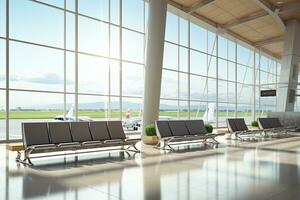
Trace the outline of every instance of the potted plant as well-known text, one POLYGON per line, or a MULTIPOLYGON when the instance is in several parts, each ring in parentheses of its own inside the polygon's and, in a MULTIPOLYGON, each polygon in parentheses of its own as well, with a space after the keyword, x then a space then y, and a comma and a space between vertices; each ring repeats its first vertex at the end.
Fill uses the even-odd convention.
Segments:
POLYGON ((258 127, 258 122, 256 121, 252 121, 251 124, 252 127, 258 127))
POLYGON ((208 133, 212 133, 213 131, 213 126, 210 124, 205 124, 205 127, 208 133))
POLYGON ((158 143, 159 139, 156 133, 155 125, 154 124, 150 124, 146 126, 144 132, 145 134, 143 136, 143 140, 144 144, 152 145, 156 145, 158 143))

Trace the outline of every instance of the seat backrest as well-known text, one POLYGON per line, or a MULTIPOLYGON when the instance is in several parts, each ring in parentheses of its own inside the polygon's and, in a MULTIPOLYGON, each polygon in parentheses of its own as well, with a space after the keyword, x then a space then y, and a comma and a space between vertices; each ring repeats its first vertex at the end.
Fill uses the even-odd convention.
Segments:
POLYGON ((45 123, 22 123, 22 129, 23 143, 25 147, 25 148, 29 146, 36 145, 48 144, 50 143, 47 125, 46 121, 45 123))
POLYGON ((227 120, 226 118, 227 126, 230 132, 234 132, 238 131, 238 130, 235 124, 235 119, 231 118, 228 118, 227 120))
POLYGON ((185 122, 185 124, 188 130, 190 135, 196 135, 207 134, 207 129, 205 127, 203 120, 189 120, 185 122))
POLYGON ((72 137, 70 131, 69 123, 67 122, 49 122, 48 124, 50 137, 51 141, 51 143, 57 144, 62 143, 68 143, 73 142, 72 137))
POLYGON ((269 125, 269 121, 268 118, 258 118, 258 122, 260 129, 267 129, 272 128, 270 124, 269 125))
POLYGON ((173 121, 169 121, 169 126, 173 136, 180 136, 189 135, 189 132, 185 124, 185 121, 181 120, 173 120, 175 121, 171 120, 173 121))
POLYGON ((80 142, 91 141, 92 139, 89 128, 89 122, 71 122, 70 124, 70 128, 73 141, 76 142, 80 142))
POLYGON ((157 135, 161 138, 168 137, 172 137, 172 135, 169 125, 168 121, 164 120, 158 120, 156 121, 155 122, 155 126, 157 135))
POLYGON ((268 118, 269 120, 270 125, 272 125, 272 128, 281 128, 284 126, 280 123, 279 118, 268 118))
POLYGON ((126 139, 126 136, 123 129, 122 122, 120 121, 109 121, 108 120, 107 125, 111 139, 126 139))
POLYGON ((245 122, 244 118, 238 118, 234 120, 235 124, 235 126, 237 129, 237 131, 247 131, 248 129, 248 128, 245 122))
POLYGON ((107 126, 107 122, 105 121, 93 121, 91 122, 90 123, 90 130, 92 137, 93 140, 96 141, 100 141, 109 140, 111 139, 110 136, 107 126))

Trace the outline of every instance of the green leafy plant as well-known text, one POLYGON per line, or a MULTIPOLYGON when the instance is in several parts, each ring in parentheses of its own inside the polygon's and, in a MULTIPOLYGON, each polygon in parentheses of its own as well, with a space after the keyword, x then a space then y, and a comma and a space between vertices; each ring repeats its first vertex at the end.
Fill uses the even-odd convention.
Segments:
POLYGON ((256 127, 258 127, 258 122, 256 121, 252 121, 251 124, 251 126, 256 127))
POLYGON ((156 136, 156 132, 155 125, 154 124, 150 124, 146 126, 145 129, 145 135, 148 136, 156 136))
POLYGON ((213 126, 210 124, 205 124, 205 127, 208 133, 212 133, 213 131, 213 126))

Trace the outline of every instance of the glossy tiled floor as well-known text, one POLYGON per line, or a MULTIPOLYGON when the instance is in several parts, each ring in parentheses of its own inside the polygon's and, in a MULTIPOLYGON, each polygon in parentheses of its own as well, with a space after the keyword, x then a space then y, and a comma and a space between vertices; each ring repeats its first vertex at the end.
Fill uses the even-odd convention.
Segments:
POLYGON ((130 200, 139 199, 168 199, 172 200, 183 199, 252 199, 300 199, 300 137, 296 137, 256 142, 239 142, 227 141, 220 137, 221 144, 217 148, 210 146, 206 147, 198 145, 188 147, 181 147, 175 152, 165 152, 143 146, 143 153, 129 156, 125 153, 115 152, 109 153, 97 153, 86 155, 79 155, 79 162, 74 162, 74 156, 58 157, 51 159, 34 159, 35 167, 18 166, 14 160, 16 154, 5 151, 5 145, 0 145, 0 199, 12 200, 17 199, 53 199, 58 200, 73 199, 98 200, 113 199, 126 199, 130 200))

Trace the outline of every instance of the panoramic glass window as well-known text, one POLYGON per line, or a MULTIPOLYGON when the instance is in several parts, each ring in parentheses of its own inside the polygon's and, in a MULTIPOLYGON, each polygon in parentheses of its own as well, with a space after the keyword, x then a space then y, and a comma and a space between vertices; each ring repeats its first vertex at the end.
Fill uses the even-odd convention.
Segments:
POLYGON ((6 110, 6 105, 5 90, 0 89, 0 140, 6 140, 6 112, 5 108, 6 110))
POLYGON ((5 51, 6 45, 5 40, 0 39, 0 88, 4 89, 6 84, 6 49, 5 51))
POLYGON ((127 28, 142 32, 144 31, 144 1, 140 0, 123 0, 122 3, 122 25, 127 28))
POLYGON ((78 0, 78 9, 79 13, 95 18, 106 21, 108 21, 109 17, 109 0, 88 0, 90 1, 82 0, 78 0))

